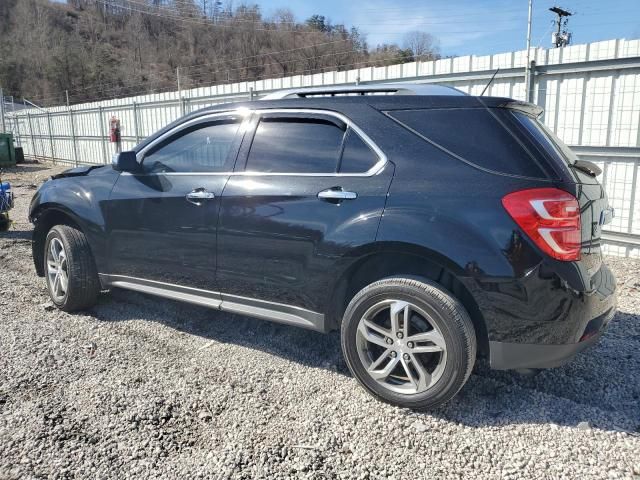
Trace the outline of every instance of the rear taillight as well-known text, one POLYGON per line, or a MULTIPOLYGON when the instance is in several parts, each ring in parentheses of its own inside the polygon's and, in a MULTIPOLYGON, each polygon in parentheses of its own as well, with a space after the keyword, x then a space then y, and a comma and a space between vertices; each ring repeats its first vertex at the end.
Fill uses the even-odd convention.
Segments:
POLYGON ((553 258, 564 261, 575 261, 580 259, 581 230, 580 221, 580 211, 577 199, 572 195, 562 190, 554 188, 537 188, 514 192, 507 195, 502 199, 503 206, 514 220, 538 247, 553 258))

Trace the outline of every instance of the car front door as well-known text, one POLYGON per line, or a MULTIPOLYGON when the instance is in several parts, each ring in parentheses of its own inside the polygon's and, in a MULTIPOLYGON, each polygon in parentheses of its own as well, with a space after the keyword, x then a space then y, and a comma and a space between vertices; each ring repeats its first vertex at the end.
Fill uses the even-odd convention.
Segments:
MULTIPOLYGON (((366 136, 347 119, 337 114, 281 111, 260 113, 254 121, 255 128, 245 135, 235 174, 231 176, 223 193, 218 230, 218 260, 217 277, 224 302, 244 304, 249 303, 257 307, 296 313, 314 322, 323 320, 290 308, 322 313, 327 294, 338 279, 334 277, 347 256, 358 248, 374 241, 394 168, 366 136)), ((307 327, 322 328, 320 324, 307 327)))
POLYGON ((109 201, 107 220, 110 281, 115 282, 126 282, 128 286, 139 283, 149 286, 150 282, 161 282, 157 288, 175 288, 184 287, 215 291, 216 245, 216 226, 220 204, 220 197, 236 159, 239 144, 238 133, 242 118, 228 115, 212 115, 182 125, 160 137, 139 153, 142 168, 139 173, 122 173, 116 182, 109 201))

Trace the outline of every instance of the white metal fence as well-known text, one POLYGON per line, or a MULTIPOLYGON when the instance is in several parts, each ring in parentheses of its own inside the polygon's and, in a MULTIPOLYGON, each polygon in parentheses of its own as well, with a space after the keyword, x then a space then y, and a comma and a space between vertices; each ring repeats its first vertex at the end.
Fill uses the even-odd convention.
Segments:
MULTIPOLYGON (((485 56, 467 56, 381 67, 371 67, 342 71, 335 71, 213 86, 183 91, 155 94, 43 110, 33 109, 7 114, 6 123, 27 156, 52 159, 69 164, 109 163, 114 147, 108 141, 108 121, 113 114, 121 120, 123 149, 131 148, 140 140, 184 114, 211 105, 260 97, 277 89, 338 84, 412 81, 450 85, 472 94, 480 94, 496 69, 500 69, 486 94, 525 100, 525 78, 526 50, 485 56)), ((635 192, 639 179, 640 149, 640 40, 617 39, 556 49, 531 49, 532 70, 529 100, 545 108, 544 122, 582 157, 595 162, 603 168, 602 179, 617 215, 608 228, 608 252, 640 257, 640 195, 635 192)))

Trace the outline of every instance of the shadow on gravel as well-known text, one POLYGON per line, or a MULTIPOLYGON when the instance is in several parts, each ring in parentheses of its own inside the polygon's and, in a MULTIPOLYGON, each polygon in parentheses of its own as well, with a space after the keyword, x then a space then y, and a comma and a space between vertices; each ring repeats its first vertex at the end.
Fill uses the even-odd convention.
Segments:
POLYGON ((46 164, 42 164, 38 162, 32 161, 24 161, 26 162, 10 167, 2 167, 2 174, 11 174, 30 173, 48 170, 52 169, 52 165, 46 164))
POLYGON ((25 231, 21 230, 13 230, 9 228, 8 230, 0 230, 0 239, 28 240, 31 240, 32 236, 32 230, 25 231))
MULTIPOLYGON (((606 333, 596 346, 579 355, 572 363, 562 367, 543 371, 538 376, 530 377, 507 371, 490 370, 487 360, 479 360, 466 386, 452 401, 432 412, 417 415, 432 415, 471 427, 499 426, 522 423, 551 424, 574 426, 581 422, 589 422, 591 427, 605 430, 638 432, 640 428, 640 356, 636 355, 640 347, 640 324, 636 315, 619 312, 606 333)), ((338 332, 326 335, 298 328, 263 321, 115 289, 111 294, 104 297, 92 313, 101 321, 126 320, 156 321, 191 335, 196 335, 218 342, 235 344, 269 353, 310 367, 327 369, 350 376, 342 357, 338 332)))

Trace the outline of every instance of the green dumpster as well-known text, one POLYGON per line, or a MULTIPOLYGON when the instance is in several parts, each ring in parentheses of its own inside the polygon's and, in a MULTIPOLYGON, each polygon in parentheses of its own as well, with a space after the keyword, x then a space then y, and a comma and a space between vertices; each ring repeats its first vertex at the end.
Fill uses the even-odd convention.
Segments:
POLYGON ((16 166, 16 162, 15 151, 13 141, 13 135, 10 133, 0 133, 0 167, 16 166))

